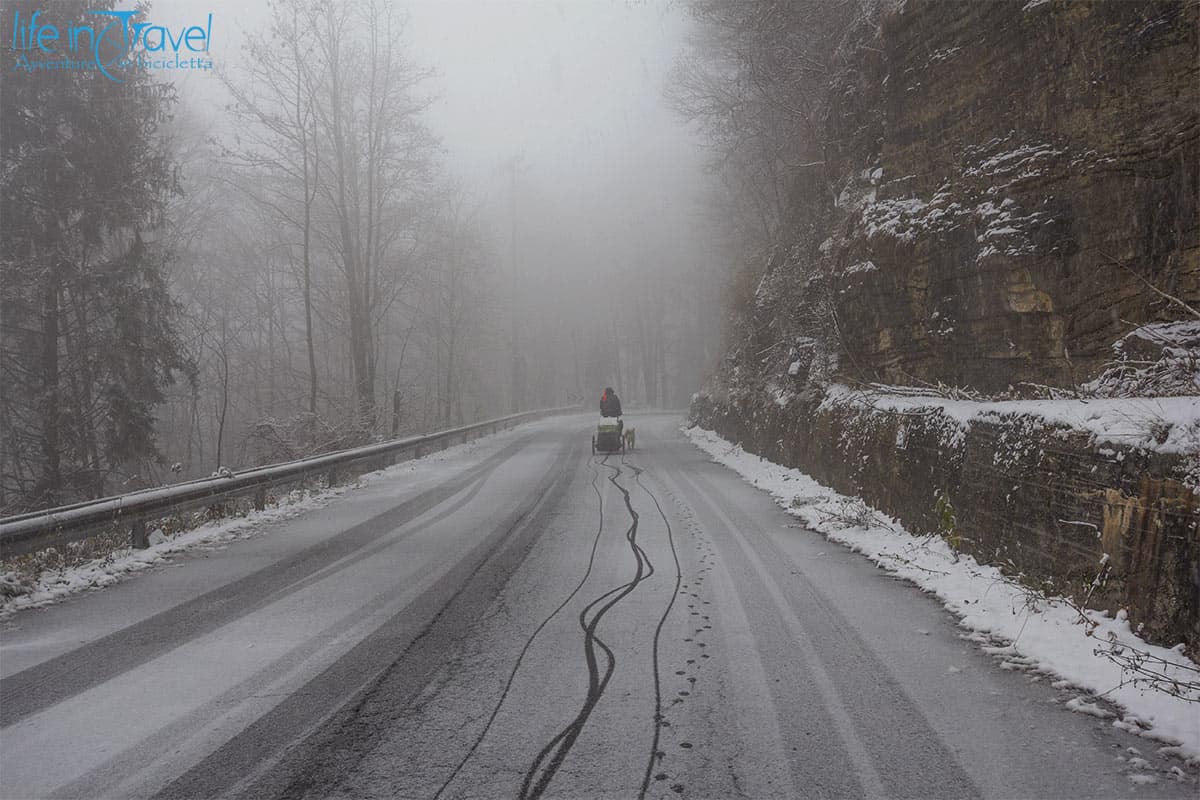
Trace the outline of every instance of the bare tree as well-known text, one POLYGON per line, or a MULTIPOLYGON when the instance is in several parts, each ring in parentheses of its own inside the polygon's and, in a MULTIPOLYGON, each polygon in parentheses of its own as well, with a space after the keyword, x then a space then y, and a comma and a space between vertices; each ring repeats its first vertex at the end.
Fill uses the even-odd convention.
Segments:
POLYGON ((413 209, 433 175, 435 140, 419 119, 431 100, 417 95, 418 88, 431 74, 408 60, 398 47, 404 24, 390 5, 374 0, 322 4, 309 16, 317 45, 312 55, 320 72, 315 109, 321 135, 328 142, 319 161, 325 178, 318 184, 330 216, 330 225, 320 232, 341 273, 349 330, 349 343, 358 414, 363 425, 374 426, 378 322, 394 303, 410 277, 411 266, 402 259, 403 240, 419 217, 413 209))
POLYGON ((494 277, 489 270, 491 252, 485 238, 478 207, 471 207, 463 189, 450 185, 441 194, 423 256, 426 266, 420 279, 418 292, 419 330, 427 355, 438 424, 447 425, 465 423, 464 404, 470 401, 466 394, 483 367, 480 357, 482 341, 494 321, 487 301, 494 288, 494 277))
POLYGON ((314 333, 313 262, 314 211, 320 180, 320 149, 315 108, 318 83, 308 58, 316 36, 313 17, 318 8, 304 0, 289 0, 278 5, 267 32, 247 39, 244 74, 225 76, 225 84, 235 99, 233 110, 243 123, 238 141, 229 154, 240 172, 233 184, 269 209, 277 220, 300 237, 298 275, 303 300, 305 340, 309 374, 308 411, 317 414, 318 382, 314 333), (288 46, 280 49, 279 42, 286 42, 288 46))

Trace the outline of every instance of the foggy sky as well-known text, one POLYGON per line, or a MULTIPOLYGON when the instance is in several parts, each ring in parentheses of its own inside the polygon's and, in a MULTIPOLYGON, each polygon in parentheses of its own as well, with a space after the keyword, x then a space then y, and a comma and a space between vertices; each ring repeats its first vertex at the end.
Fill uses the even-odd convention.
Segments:
MULTIPOLYGON (((528 245, 518 257, 532 269, 545 253, 529 251, 531 246, 554 247, 556 269, 588 273, 616 260, 637 268, 639 242, 664 239, 683 249, 697 246, 693 236, 702 175, 702 154, 696 140, 664 104, 663 91, 668 73, 684 43, 687 16, 677 3, 615 0, 496 2, 397 2, 409 17, 404 41, 415 61, 438 71, 425 90, 438 98, 425 119, 443 141, 445 165, 485 204, 500 238, 500 259, 507 262, 514 200, 520 241, 528 245), (506 163, 519 155, 521 168, 515 199, 506 163)), ((151 18, 178 24, 213 13, 213 57, 219 69, 235 70, 241 55, 241 31, 265 26, 269 12, 266 3, 241 0, 156 0, 151 18)), ((178 83, 182 100, 191 107, 223 107, 222 90, 214 75, 188 75, 178 83)))

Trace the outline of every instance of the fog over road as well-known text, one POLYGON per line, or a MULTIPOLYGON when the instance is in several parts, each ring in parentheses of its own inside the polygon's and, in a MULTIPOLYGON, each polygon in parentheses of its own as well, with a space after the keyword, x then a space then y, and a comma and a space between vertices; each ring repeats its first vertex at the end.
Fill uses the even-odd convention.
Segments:
POLYGON ((834 543, 798 527, 772 501, 685 441, 677 414, 627 415, 639 448, 623 456, 591 456, 592 414, 551 419, 482 441, 416 472, 399 469, 298 518, 264 524, 254 537, 190 554, 111 588, 6 621, 0 643, 0 793, 3 797, 492 798, 779 797, 1187 797, 1191 783, 1134 784, 1118 755, 1135 746, 1157 765, 1154 744, 1112 728, 1106 721, 1060 709, 1058 691, 1000 666, 968 640, 940 604, 834 543))

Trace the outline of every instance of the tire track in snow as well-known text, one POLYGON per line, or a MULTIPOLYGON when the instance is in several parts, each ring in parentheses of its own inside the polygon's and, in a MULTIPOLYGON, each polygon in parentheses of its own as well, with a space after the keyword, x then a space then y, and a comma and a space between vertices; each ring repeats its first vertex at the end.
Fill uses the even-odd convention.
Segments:
POLYGON ((658 755, 663 718, 662 705, 660 661, 659 657, 661 632, 679 594, 682 578, 681 567, 674 540, 672 528, 657 498, 641 481, 643 469, 621 460, 634 471, 635 482, 651 499, 666 528, 668 541, 675 566, 675 579, 672 594, 656 626, 653 638, 652 654, 655 706, 653 735, 646 767, 638 796, 639 800, 644 800, 649 787, 655 761, 658 755))
MULTIPOLYGON (((109 760, 55 791, 52 798, 71 798, 87 796, 91 793, 120 796, 119 781, 145 768, 147 761, 165 757, 178 740, 189 732, 210 723, 221 708, 235 705, 246 695, 260 691, 257 687, 270 686, 263 683, 265 675, 280 674, 297 667, 297 661, 314 655, 313 640, 318 639, 332 639, 345 628, 346 620, 340 620, 306 643, 295 648, 274 661, 268 668, 224 693, 218 700, 198 709, 179 721, 157 732, 153 745, 142 741, 124 750, 109 760), (102 792, 96 792, 97 786, 106 786, 102 792)), ((486 480, 485 475, 461 498, 445 508, 403 537, 375 545, 363 554, 364 558, 398 543, 452 515, 477 496, 486 480)), ((385 607, 394 597, 389 594, 377 598, 358 610, 358 614, 370 614, 372 610, 385 607)))
POLYGON ((604 514, 602 493, 597 485, 600 475, 596 465, 591 463, 592 477, 591 485, 598 499, 599 518, 586 569, 576 586, 570 593, 537 627, 528 638, 517 657, 502 691, 486 723, 462 759, 433 796, 433 800, 439 799, 475 753, 489 732, 497 716, 511 689, 526 654, 540 633, 575 597, 583 588, 594 567, 596 553, 603 529, 604 514))
POLYGON ((709 484, 696 476, 680 474, 681 482, 692 489, 696 497, 704 498, 710 512, 709 517, 724 526, 731 540, 741 552, 760 579, 760 584, 780 615, 796 646, 805 670, 832 720, 834 731, 839 738, 866 797, 889 797, 877 767, 854 723, 845 701, 835 684, 802 623, 765 565, 746 539, 745 534, 723 511, 715 501, 707 501, 717 496, 715 489, 709 484))
POLYGON ((512 443, 478 465, 397 505, 393 508, 266 567, 73 650, 0 680, 0 728, 7 728, 34 713, 97 686, 299 590, 318 572, 327 577, 332 564, 350 565, 355 554, 359 553, 478 482, 482 481, 509 458, 539 437, 535 436, 512 443))
POLYGON ((600 463, 613 472, 608 477, 609 482, 620 491, 632 521, 625 535, 636 563, 634 575, 631 580, 597 597, 579 613, 579 623, 584 635, 584 652, 588 673, 588 688, 582 706, 573 719, 543 747, 526 773, 519 795, 522 800, 536 800, 542 796, 567 757, 608 685, 617 665, 613 650, 595 633, 605 614, 636 589, 638 585, 654 573, 654 567, 637 541, 638 515, 633 508, 629 491, 616 480, 623 474, 619 466, 609 464, 607 455, 600 463), (597 648, 603 653, 604 667, 600 667, 597 648))
POLYGON ((790 585, 802 588, 820 613, 806 613, 795 608, 782 588, 790 583, 781 575, 769 576, 773 568, 789 559, 740 508, 718 489, 700 470, 685 477, 729 528, 739 549, 744 553, 748 564, 761 576, 761 584, 779 608, 783 621, 793 632, 798 650, 804 660, 813 659, 820 669, 812 674, 834 724, 853 759, 866 758, 873 769, 861 781, 879 780, 886 784, 883 796, 910 796, 927 792, 935 796, 978 797, 983 794, 956 758, 953 748, 938 734, 890 673, 890 664, 875 654, 833 602, 806 580, 790 585), (905 741, 910 749, 919 748, 931 762, 939 764, 935 784, 921 769, 913 770, 894 756, 893 739, 905 741), (873 677, 865 686, 849 677, 861 668, 873 677))
POLYGON ((569 482, 566 468, 577 455, 578 447, 562 447, 552 467, 522 503, 490 530, 445 576, 292 695, 155 794, 156 799, 222 796, 264 800, 271 798, 329 797, 369 750, 369 745, 395 715, 404 713, 445 662, 445 657, 528 553, 544 529, 543 518, 562 498, 569 482))

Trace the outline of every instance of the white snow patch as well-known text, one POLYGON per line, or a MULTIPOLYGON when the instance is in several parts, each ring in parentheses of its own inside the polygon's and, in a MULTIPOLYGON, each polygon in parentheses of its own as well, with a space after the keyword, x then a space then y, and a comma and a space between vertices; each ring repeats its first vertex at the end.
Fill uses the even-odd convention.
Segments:
POLYGON ((1093 703, 1087 702, 1079 697, 1075 697, 1065 703, 1065 707, 1071 710, 1097 717, 1103 719, 1107 719, 1114 716, 1112 713, 1093 703))
POLYGON ((977 257, 977 262, 993 254, 1002 253, 1011 257, 1026 255, 1034 252, 1035 248, 1028 234, 1046 223, 1050 220, 1049 215, 1038 212, 1022 215, 1016 212, 1014 203, 1010 199, 1006 199, 998 205, 989 201, 982 202, 974 209, 974 214, 983 227, 977 232, 976 239, 983 246, 977 257))
MULTIPOLYGON (((1096 653, 1097 645, 1112 638, 1146 651, 1172 665, 1164 670, 1186 681, 1200 668, 1178 650, 1148 644, 1135 635, 1123 613, 1114 618, 1100 611, 1086 610, 1088 626, 1070 605, 1052 596, 1032 603, 1029 591, 1006 577, 995 567, 981 565, 968 555, 956 554, 940 536, 914 537, 897 522, 876 511, 860 499, 836 493, 804 473, 765 461, 710 431, 694 428, 685 431, 693 443, 716 461, 733 469, 750 483, 773 495, 779 504, 808 527, 867 556, 889 572, 909 580, 939 598, 969 632, 966 637, 990 646, 1011 665, 1030 665, 1125 710, 1122 716, 1146 735, 1176 747, 1185 758, 1200 758, 1200 692, 1190 700, 1125 683, 1120 665, 1096 653), (1011 643, 1003 647, 993 647, 996 640, 1011 643)), ((1075 703, 1085 714, 1092 705, 1076 698, 1075 703)))
POLYGON ((1019 172, 1019 177, 1030 177, 1040 174, 1039 162, 1045 162, 1062 155, 1063 151, 1048 144, 1024 143, 1012 149, 1000 152, 985 159, 976 167, 965 170, 964 174, 971 176, 985 176, 1008 175, 1019 172))
POLYGON ((847 267, 844 272, 845 276, 876 271, 879 267, 871 261, 866 259, 866 261, 858 262, 847 267))
POLYGON ((937 63, 948 60, 961 51, 962 47, 952 47, 936 51, 930 56, 929 63, 937 63))
POLYGON ((954 202, 947 186, 942 186, 928 202, 918 197, 889 198, 876 200, 873 196, 864 197, 861 219, 867 238, 888 237, 906 241, 913 241, 920 235, 948 231, 958 226, 964 219, 965 210, 960 203, 954 202))
POLYGON ((1184 454, 1200 452, 1200 396, 996 401, 988 400, 955 400, 933 395, 895 394, 881 391, 852 389, 842 385, 833 385, 828 390, 821 408, 825 410, 837 404, 847 404, 903 414, 917 414, 938 412, 958 426, 963 435, 973 421, 995 421, 1001 417, 1026 416, 1036 418, 1046 425, 1060 425, 1090 434, 1095 441, 1134 447, 1149 451, 1184 454))
POLYGON ((1166 396, 1200 395, 1200 319, 1162 323, 1150 323, 1134 329, 1112 344, 1114 360, 1096 379, 1080 386, 1085 391, 1099 397, 1121 397, 1145 395, 1166 396))
POLYGON ((115 584, 129 575, 169 561, 170 555, 189 550, 222 546, 235 539, 248 537, 264 524, 290 518, 323 505, 344 493, 347 487, 335 487, 331 489, 312 492, 296 490, 281 498, 278 505, 250 513, 245 516, 211 522, 169 538, 158 528, 147 538, 151 546, 146 549, 124 548, 104 557, 75 566, 43 572, 24 593, 5 599, 0 605, 0 619, 22 609, 45 606, 79 593, 115 584))
MULTIPOLYGON (((998 202, 987 200, 979 203, 972 208, 954 200, 948 185, 942 185, 928 201, 918 197, 906 197, 875 199, 864 195, 861 213, 861 222, 867 239, 883 237, 912 242, 921 236, 943 233, 969 225, 975 230, 980 249, 977 260, 999 253, 1014 257, 1027 255, 1036 251, 1030 234, 1052 221, 1052 216, 1043 212, 1023 213, 1009 197, 998 202)), ((1016 164, 1027 165, 1039 159, 1057 155, 1058 151, 1040 149, 1032 151, 1019 150, 989 159, 975 172, 1004 171, 1010 157, 1018 160, 1016 164)), ((1026 177, 1036 173, 1026 166, 1019 177, 1026 177)))

